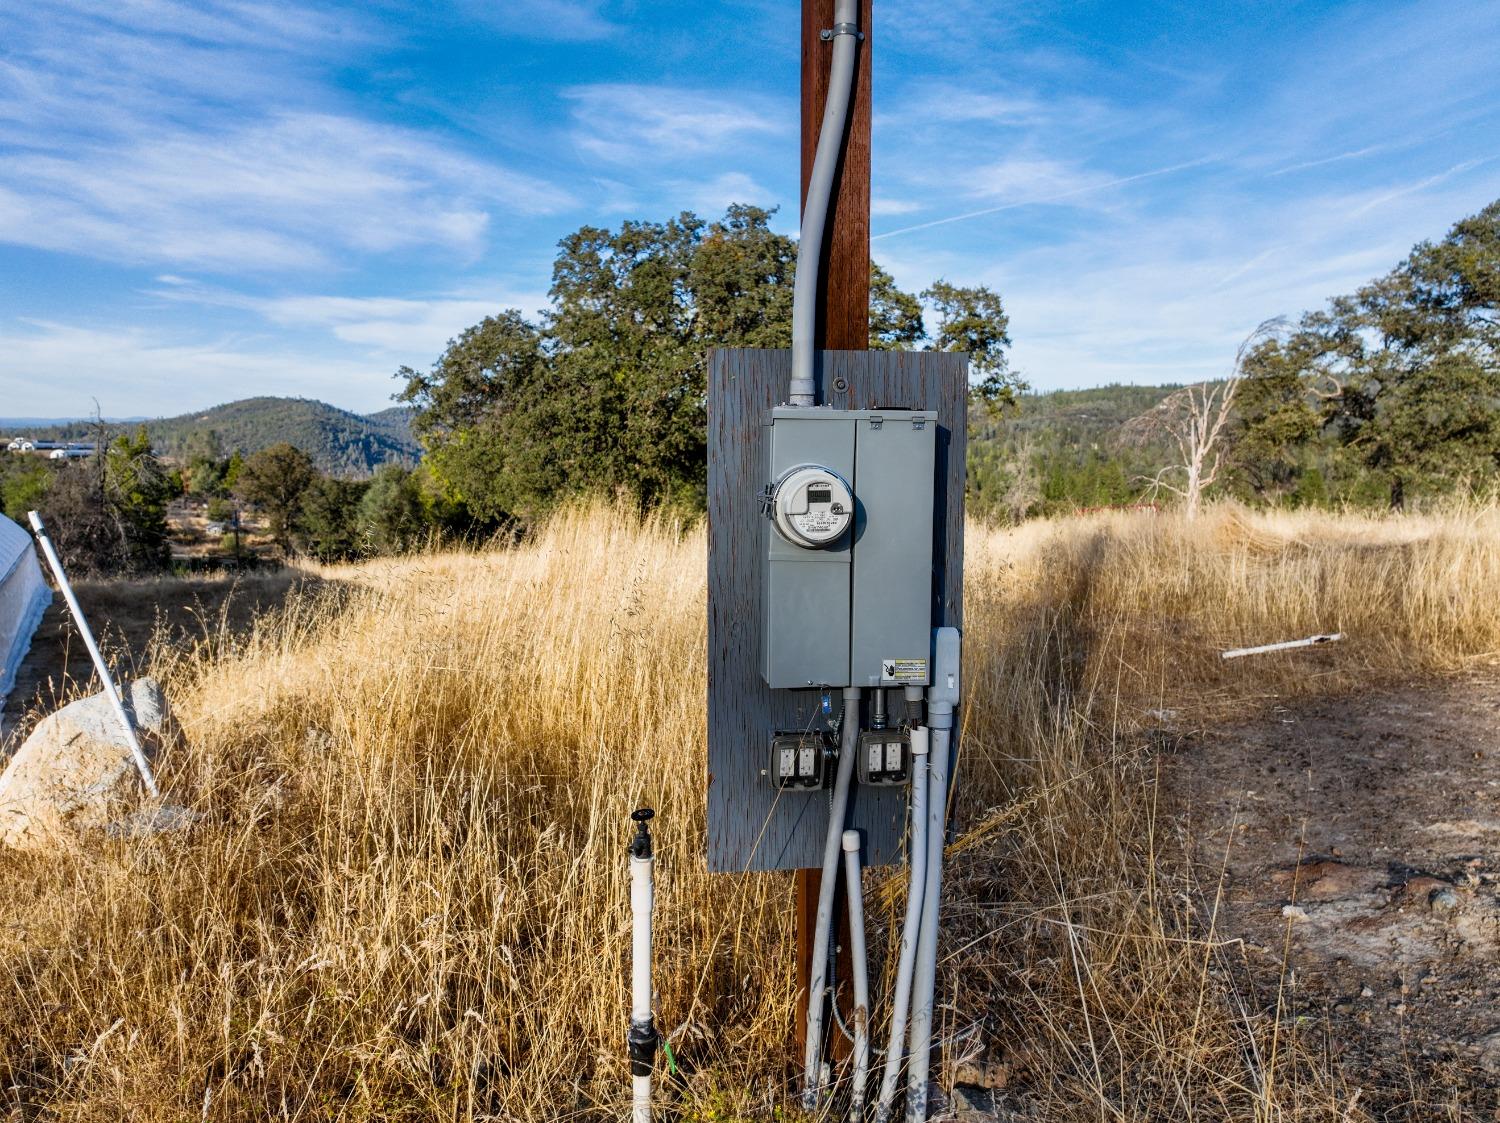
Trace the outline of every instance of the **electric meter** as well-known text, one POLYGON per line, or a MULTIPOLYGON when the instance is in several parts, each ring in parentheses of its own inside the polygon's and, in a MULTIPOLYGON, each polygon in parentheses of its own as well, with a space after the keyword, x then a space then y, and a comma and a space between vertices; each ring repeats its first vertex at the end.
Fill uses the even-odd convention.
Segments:
POLYGON ((777 530, 784 539, 793 545, 808 549, 819 549, 838 541, 849 527, 853 519, 854 503, 850 488, 838 475, 821 466, 801 465, 789 471, 773 485, 771 497, 772 512, 777 530))

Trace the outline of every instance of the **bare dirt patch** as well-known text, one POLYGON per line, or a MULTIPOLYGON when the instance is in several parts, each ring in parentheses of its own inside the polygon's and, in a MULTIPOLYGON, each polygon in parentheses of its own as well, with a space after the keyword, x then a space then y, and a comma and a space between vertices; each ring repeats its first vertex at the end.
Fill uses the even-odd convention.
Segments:
MULTIPOLYGON (((76 595, 107 657, 115 664, 117 676, 132 677, 145 672, 152 656, 165 648, 189 649, 196 644, 222 644, 248 632, 261 616, 282 606, 289 597, 321 580, 301 570, 285 569, 241 577, 171 578, 125 581, 90 581, 75 583, 76 595)), ((93 665, 60 594, 55 594, 18 672, 16 685, 0 709, 0 761, 38 719, 70 699, 96 689, 93 665)))
POLYGON ((1244 965, 1254 1000, 1326 1039, 1327 1053, 1362 1092, 1362 1103, 1375 1118, 1395 1120, 1500 1120, 1500 677, 1492 674, 1274 706, 1258 720, 1187 738, 1167 766, 1167 778, 1190 826, 1209 899, 1222 872, 1219 934, 1242 941, 1232 957, 1244 965))

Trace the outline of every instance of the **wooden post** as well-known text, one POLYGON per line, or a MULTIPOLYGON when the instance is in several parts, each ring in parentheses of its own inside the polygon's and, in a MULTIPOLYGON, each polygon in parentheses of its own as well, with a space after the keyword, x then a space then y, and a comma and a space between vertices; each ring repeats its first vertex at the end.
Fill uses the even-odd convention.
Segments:
MULTIPOLYGON (((869 345, 869 263, 871 160, 871 90, 872 0, 860 0, 859 26, 865 39, 859 44, 845 145, 832 198, 824 256, 825 270, 819 286, 815 348, 824 349, 867 350, 869 345)), ((834 24, 834 0, 803 0, 801 36, 801 196, 804 207, 827 94, 832 47, 820 34, 834 24)), ((800 994, 806 996, 812 973, 812 950, 821 871, 815 868, 796 871, 796 959, 800 994)), ((838 964, 839 978, 849 977, 847 921, 840 898, 837 915, 840 952, 838 964)), ((836 1054, 848 1054, 845 1044, 835 1028, 828 1035, 836 1054)), ((806 1021, 800 1015, 795 1022, 799 1048, 805 1044, 806 1021)))
MULTIPOLYGON (((869 347, 869 257, 871 172, 871 0, 861 0, 859 26, 864 35, 857 52, 852 100, 843 155, 833 195, 824 260, 824 280, 820 283, 815 348, 865 350, 869 347)), ((833 27, 833 0, 803 0, 801 74, 801 195, 804 206, 826 100, 832 45, 821 40, 821 31, 833 27)))

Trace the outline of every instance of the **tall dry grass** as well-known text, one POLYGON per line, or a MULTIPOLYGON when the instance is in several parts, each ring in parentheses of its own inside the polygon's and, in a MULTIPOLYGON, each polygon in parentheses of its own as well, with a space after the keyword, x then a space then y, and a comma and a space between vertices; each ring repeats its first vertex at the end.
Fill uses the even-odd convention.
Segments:
MULTIPOLYGON (((786 876, 709 877, 703 869, 704 538, 701 530, 598 508, 563 513, 524 546, 333 569, 252 633, 159 652, 184 737, 161 764, 169 795, 205 816, 186 834, 88 842, 65 854, 0 858, 0 1103, 23 1119, 611 1119, 623 1111, 628 811, 642 802, 659 808, 658 1007, 683 1071, 666 1088, 689 1119, 789 1114, 785 1064, 793 1008, 786 876)), ((972 533, 969 548, 965 744, 944 980, 951 1057, 982 1048, 1004 1054, 1017 1098, 1044 1120, 1336 1120, 1361 1118, 1349 1092, 1275 1013, 1235 989, 1207 898, 1189 881, 1183 845, 1159 810, 1150 752, 1134 734, 1149 709, 1192 709, 1206 720, 1275 692, 1345 687, 1369 675, 1446 670, 1499 649, 1497 515, 1490 509, 1421 522, 1252 515, 1225 508, 1197 521, 1103 518, 972 533), (1217 663, 1217 646, 1334 629, 1350 634, 1343 648, 1317 652, 1322 678, 1290 673, 1286 660, 1230 670, 1217 663)), ((872 918, 894 922, 899 877, 871 872, 872 918)))

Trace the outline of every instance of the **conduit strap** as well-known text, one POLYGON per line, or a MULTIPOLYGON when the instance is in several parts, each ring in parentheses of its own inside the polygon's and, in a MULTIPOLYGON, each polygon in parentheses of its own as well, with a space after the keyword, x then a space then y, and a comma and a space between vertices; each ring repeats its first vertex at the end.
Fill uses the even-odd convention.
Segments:
POLYGON ((860 31, 857 24, 852 22, 841 22, 836 24, 830 29, 824 29, 819 32, 821 41, 828 42, 841 35, 854 35, 859 42, 865 39, 864 33, 860 31))

